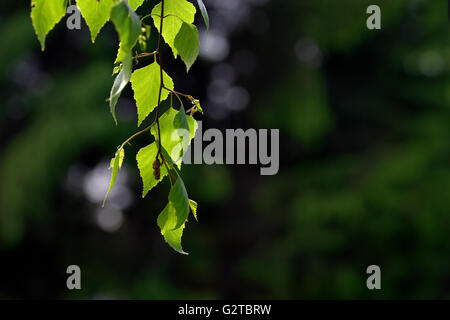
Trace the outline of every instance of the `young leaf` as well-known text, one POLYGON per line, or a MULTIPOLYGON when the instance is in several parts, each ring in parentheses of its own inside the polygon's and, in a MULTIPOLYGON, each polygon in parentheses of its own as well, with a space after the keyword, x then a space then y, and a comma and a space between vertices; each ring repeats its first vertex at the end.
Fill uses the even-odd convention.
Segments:
MULTIPOLYGON (((175 59, 178 53, 174 45, 175 39, 183 23, 183 21, 187 23, 193 23, 196 10, 194 6, 189 2, 185 0, 165 0, 164 5, 164 16, 168 16, 164 18, 163 30, 162 35, 165 41, 172 49, 175 59)), ((161 3, 157 4, 152 11, 152 15, 154 22, 156 28, 160 31, 160 23, 161 7, 161 3)))
POLYGON ((132 8, 127 3, 122 1, 111 9, 111 20, 114 24, 119 35, 120 41, 120 45, 118 54, 116 59, 116 63, 122 62, 125 57, 131 52, 133 48, 136 44, 141 31, 141 23, 139 18, 132 8))
POLYGON ((32 7, 31 15, 32 23, 35 30, 37 36, 41 44, 42 51, 46 50, 45 49, 45 40, 46 36, 54 27, 66 14, 68 0, 54 0, 50 1, 46 0, 31 0, 31 9, 32 7))
POLYGON ((162 180, 168 173, 165 165, 161 165, 160 170, 160 179, 156 180, 153 173, 153 162, 155 161, 158 150, 158 144, 154 142, 146 147, 142 148, 137 154, 136 158, 141 177, 143 181, 143 197, 162 180))
POLYGON ((200 9, 201 13, 207 28, 207 32, 209 32, 210 24, 209 16, 206 8, 202 0, 197 0, 198 5, 200 9))
POLYGON ((188 72, 191 67, 197 58, 199 53, 199 47, 200 47, 198 31, 194 25, 182 22, 183 23, 175 39, 174 44, 175 48, 176 48, 185 64, 188 72))
MULTIPOLYGON (((119 151, 120 151, 118 155, 119 162, 118 167, 120 169, 122 167, 125 155, 124 149, 120 149, 119 151)), ((114 168, 115 162, 117 158, 116 156, 112 159, 111 160, 110 165, 109 169, 110 169, 114 168)))
MULTIPOLYGON (((157 105, 160 86, 160 71, 158 63, 153 63, 145 67, 134 71, 131 77, 131 81, 135 99, 137 104, 138 116, 138 125, 140 125, 145 118, 152 112, 157 105)), ((172 79, 164 71, 163 74, 164 86, 172 90, 173 90, 174 86, 172 79)), ((161 101, 165 100, 170 93, 164 89, 162 91, 161 101)))
POLYGON ((199 111, 202 115, 204 113, 199 100, 198 99, 194 99, 192 102, 192 103, 195 107, 195 111, 199 111))
POLYGON ((119 169, 122 165, 124 158, 125 154, 123 148, 120 148, 116 153, 114 158, 112 160, 110 165, 110 169, 112 166, 112 172, 109 189, 108 190, 106 194, 103 202, 103 206, 105 206, 106 201, 109 194, 113 187, 114 186, 117 175, 119 169))
POLYGON ((112 75, 118 74, 122 69, 123 66, 121 65, 117 66, 114 67, 112 75))
POLYGON ((93 43, 94 43, 97 36, 100 31, 107 21, 109 20, 112 7, 115 5, 114 0, 99 0, 95 1, 91 0, 77 0, 77 5, 89 28, 91 33, 91 39, 93 43))
POLYGON ((131 8, 135 11, 143 4, 144 0, 128 0, 128 2, 131 8))
POLYGON ((133 59, 130 52, 124 59, 122 64, 122 68, 115 80, 111 90, 109 99, 110 105, 110 110, 114 120, 117 125, 117 121, 115 113, 115 108, 121 93, 130 80, 131 79, 133 59))
POLYGON ((189 213, 189 200, 187 192, 183 181, 179 175, 176 181, 171 190, 169 194, 169 202, 174 210, 175 210, 176 220, 175 226, 172 229, 175 230, 182 226, 187 220, 189 213))
POLYGON ((194 202, 196 201, 190 199, 189 202, 190 207, 196 221, 198 221, 197 216, 197 210, 198 206, 197 202, 194 202))
POLYGON ((185 227, 184 223, 181 227, 175 230, 174 231, 173 227, 176 223, 177 219, 176 213, 170 201, 158 217, 157 222, 161 230, 161 234, 162 234, 166 242, 176 251, 182 254, 188 255, 183 250, 181 244, 182 235, 185 227))

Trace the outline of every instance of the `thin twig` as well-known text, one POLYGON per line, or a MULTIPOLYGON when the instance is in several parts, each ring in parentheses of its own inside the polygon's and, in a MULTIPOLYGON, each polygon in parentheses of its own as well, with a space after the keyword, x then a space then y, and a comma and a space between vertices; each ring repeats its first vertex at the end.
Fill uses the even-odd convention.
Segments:
POLYGON ((151 125, 144 129, 134 134, 129 138, 122 143, 120 147, 123 148, 127 143, 128 145, 130 141, 141 134, 146 132, 147 131, 151 129, 151 128, 155 123, 154 121, 151 125))
POLYGON ((135 54, 137 55, 133 58, 138 59, 140 58, 152 56, 158 54, 158 51, 154 51, 154 52, 147 53, 135 54))
POLYGON ((164 89, 172 93, 177 95, 178 96, 180 95, 184 97, 191 102, 195 99, 190 95, 186 94, 184 94, 182 93, 171 89, 164 86, 163 85, 163 89, 164 89))
MULTIPOLYGON (((151 16, 154 16, 159 18, 162 16, 160 15, 151 13, 141 18, 141 22, 147 18, 151 16)), ((166 18, 171 16, 176 17, 182 21, 184 20, 182 19, 177 15, 175 14, 168 14, 162 17, 166 18)))
POLYGON ((157 157, 161 154, 161 138, 160 129, 159 116, 160 106, 161 102, 162 90, 164 86, 163 79, 163 70, 162 63, 163 65, 161 49, 162 39, 163 28, 164 14, 164 0, 162 0, 161 3, 161 11, 160 26, 158 42, 158 48, 157 48, 159 60, 160 72, 160 85, 158 98, 158 102, 156 112, 156 119, 158 135, 158 143, 159 141, 157 157))

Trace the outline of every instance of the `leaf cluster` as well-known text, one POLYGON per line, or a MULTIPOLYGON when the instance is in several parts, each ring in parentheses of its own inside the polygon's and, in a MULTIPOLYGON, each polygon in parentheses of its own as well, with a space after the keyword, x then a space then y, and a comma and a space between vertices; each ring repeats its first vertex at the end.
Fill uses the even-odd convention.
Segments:
MULTIPOLYGON (((143 183, 143 196, 168 176, 172 187, 168 197, 168 203, 159 216, 157 222, 164 238, 173 249, 184 254, 181 244, 181 237, 191 209, 197 220, 197 203, 189 199, 187 191, 180 174, 182 156, 189 146, 197 128, 197 121, 191 116, 197 111, 203 112, 198 100, 189 95, 175 91, 173 79, 163 70, 161 45, 162 39, 170 47, 175 59, 179 56, 185 64, 187 73, 198 57, 200 44, 197 27, 193 24, 196 12, 195 6, 187 0, 163 0, 154 7, 148 15, 141 17, 135 11, 142 6, 145 0, 76 0, 76 4, 90 30, 93 44, 103 27, 109 20, 113 23, 119 37, 118 51, 114 64, 113 74, 117 74, 113 83, 108 101, 112 117, 117 125, 117 119, 115 113, 116 105, 125 87, 130 83, 136 100, 139 127, 152 112, 156 113, 154 123, 131 137, 118 147, 110 166, 112 170, 110 185, 105 196, 104 205, 116 179, 125 157, 125 148, 131 139, 142 133, 150 132, 155 141, 139 150, 136 157, 137 163, 143 183), (146 66, 133 71, 133 61, 146 56, 154 56, 155 61, 146 66), (153 36, 158 37, 158 48, 151 52, 146 52, 148 39, 153 36), (170 97, 170 107, 164 114, 160 114, 160 105, 170 97), (186 114, 181 97, 187 99, 192 105, 190 114, 186 114), (158 34, 151 34, 152 26, 144 24, 147 17, 151 17, 158 34), (178 110, 173 107, 173 95, 181 102, 178 110), (143 51, 139 54, 132 55, 137 46, 143 51)), ((45 50, 46 36, 65 15, 70 0, 31 0, 31 19, 42 49, 45 50)), ((209 18, 203 0, 196 0, 208 30, 209 18)))

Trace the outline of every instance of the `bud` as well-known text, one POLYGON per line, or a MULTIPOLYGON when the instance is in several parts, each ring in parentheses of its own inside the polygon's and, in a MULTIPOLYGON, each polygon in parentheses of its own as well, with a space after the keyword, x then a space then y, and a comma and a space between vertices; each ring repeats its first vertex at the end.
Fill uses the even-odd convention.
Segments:
POLYGON ((153 170, 154 168, 153 174, 156 180, 160 180, 160 167, 161 163, 160 163, 159 159, 156 159, 153 163, 153 170))

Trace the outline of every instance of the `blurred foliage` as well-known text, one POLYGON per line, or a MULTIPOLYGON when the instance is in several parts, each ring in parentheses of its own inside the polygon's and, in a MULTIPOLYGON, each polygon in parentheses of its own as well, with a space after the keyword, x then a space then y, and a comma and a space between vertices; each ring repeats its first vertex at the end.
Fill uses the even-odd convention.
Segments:
MULTIPOLYGON (((7 278, 0 283, 0 297, 117 298, 150 299, 229 298, 450 298, 450 88, 447 1, 376 1, 382 8, 382 31, 369 31, 365 26, 365 9, 370 1, 307 1, 272 1, 260 9, 269 18, 270 26, 262 35, 243 30, 232 35, 230 57, 239 49, 251 50, 257 58, 257 69, 238 80, 249 90, 252 99, 248 109, 222 120, 204 119, 207 127, 281 128, 280 171, 277 176, 261 177, 253 166, 185 166, 184 179, 192 197, 199 202, 199 223, 190 223, 184 241, 191 255, 184 258, 167 249, 159 234, 155 218, 164 205, 166 191, 151 192, 145 200, 138 197, 141 191, 133 154, 148 141, 146 137, 133 143, 125 159, 136 201, 125 212, 124 225, 114 233, 103 232, 95 223, 94 214, 99 206, 66 189, 67 172, 76 164, 92 168, 113 155, 117 145, 135 131, 134 106, 125 97, 118 105, 120 125, 116 127, 110 117, 105 99, 113 80, 109 66, 114 58, 113 29, 110 25, 91 48, 88 31, 67 31, 62 24, 48 40, 47 53, 41 53, 32 29, 27 6, 1 4, 0 35, 8 45, 1 47, 0 94, 0 142, 0 269, 7 278), (76 263, 83 269, 83 290, 74 293, 65 289, 65 267, 76 263), (382 291, 366 290, 366 266, 377 263, 382 269, 382 291), (24 64, 26 77, 17 75, 24 64), (303 55, 306 47, 313 55, 303 55), (37 72, 40 81, 32 81, 37 72)), ((194 87, 203 102, 212 63, 205 61, 193 69, 195 85, 177 80, 181 87, 194 87)), ((183 73, 183 64, 171 63, 171 74, 183 73)))

